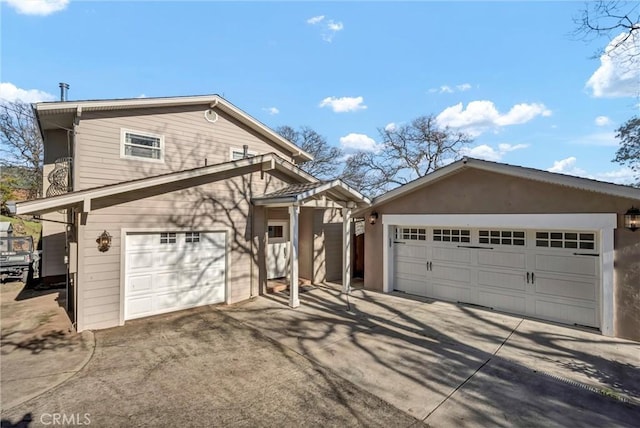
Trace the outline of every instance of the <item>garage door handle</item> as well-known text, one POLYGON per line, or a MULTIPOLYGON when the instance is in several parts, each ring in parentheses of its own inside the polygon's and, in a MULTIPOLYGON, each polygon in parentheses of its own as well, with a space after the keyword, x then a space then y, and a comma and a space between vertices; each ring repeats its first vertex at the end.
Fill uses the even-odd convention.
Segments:
POLYGON ((598 257, 599 255, 600 254, 584 253, 580 253, 574 252, 573 255, 582 256, 589 256, 598 257))
POLYGON ((532 271, 531 276, 531 283, 534 284, 535 282, 535 275, 532 271))
POLYGON ((530 281, 530 273, 528 272, 526 274, 526 278, 528 284, 530 281))
POLYGON ((394 241, 395 244, 406 244, 406 242, 398 241, 394 241))

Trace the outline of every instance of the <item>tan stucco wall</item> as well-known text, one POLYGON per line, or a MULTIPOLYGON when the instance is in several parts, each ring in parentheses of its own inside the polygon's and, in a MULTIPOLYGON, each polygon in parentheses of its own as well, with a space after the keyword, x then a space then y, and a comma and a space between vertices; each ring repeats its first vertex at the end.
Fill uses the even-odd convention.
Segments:
MULTIPOLYGON (((381 216, 386 214, 492 214, 597 213, 618 213, 618 226, 614 234, 615 255, 614 292, 615 305, 614 330, 616 336, 640 341, 640 231, 632 232, 623 227, 623 214, 633 205, 640 206, 640 201, 607 195, 523 179, 480 170, 468 169, 381 205, 377 205, 364 214, 366 218, 373 209, 381 216)), ((375 225, 366 224, 365 235, 365 288, 382 291, 383 281, 382 225, 379 220, 375 225)))

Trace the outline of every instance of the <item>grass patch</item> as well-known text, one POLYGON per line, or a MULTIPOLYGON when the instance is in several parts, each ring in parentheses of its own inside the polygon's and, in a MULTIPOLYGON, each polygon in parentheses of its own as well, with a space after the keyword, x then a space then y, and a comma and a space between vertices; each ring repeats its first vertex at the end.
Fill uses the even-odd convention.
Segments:
POLYGON ((36 249, 39 241, 42 228, 42 224, 37 221, 28 220, 18 217, 11 217, 0 215, 0 222, 9 222, 12 224, 14 236, 32 236, 34 241, 34 246, 36 249))

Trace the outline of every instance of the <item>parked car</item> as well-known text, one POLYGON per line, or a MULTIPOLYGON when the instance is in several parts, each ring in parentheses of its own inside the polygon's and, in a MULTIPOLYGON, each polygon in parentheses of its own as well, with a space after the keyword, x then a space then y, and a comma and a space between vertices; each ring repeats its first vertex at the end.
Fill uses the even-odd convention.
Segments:
POLYGON ((34 249, 33 238, 30 236, 12 236, 10 237, 0 237, 0 281, 4 282, 7 279, 19 279, 26 284, 32 271, 32 265, 34 257, 34 249))

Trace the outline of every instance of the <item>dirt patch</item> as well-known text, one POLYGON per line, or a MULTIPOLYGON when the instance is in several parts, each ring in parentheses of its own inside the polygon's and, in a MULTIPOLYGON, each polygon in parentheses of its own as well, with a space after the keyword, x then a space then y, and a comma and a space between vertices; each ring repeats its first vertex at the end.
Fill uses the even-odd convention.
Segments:
POLYGON ((55 346, 55 342, 76 340, 78 335, 74 331, 64 308, 65 300, 65 289, 40 290, 28 289, 20 282, 9 282, 1 285, 0 300, 0 309, 1 313, 0 326, 1 345, 2 355, 6 355, 18 348, 29 349, 37 353, 39 348, 55 346))

